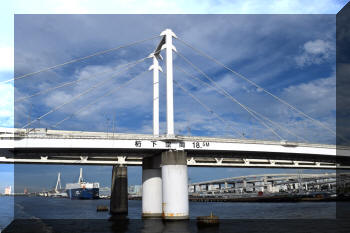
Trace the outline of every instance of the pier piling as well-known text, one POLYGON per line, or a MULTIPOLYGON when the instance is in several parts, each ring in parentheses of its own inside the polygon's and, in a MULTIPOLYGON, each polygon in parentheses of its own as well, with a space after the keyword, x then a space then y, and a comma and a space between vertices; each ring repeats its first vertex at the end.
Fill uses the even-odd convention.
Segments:
POLYGON ((142 171, 142 218, 162 218, 162 180, 160 164, 160 160, 161 158, 159 154, 155 156, 143 158, 142 171))
POLYGON ((183 219, 188 219, 189 217, 188 183, 187 162, 187 156, 186 152, 182 151, 167 151, 162 153, 161 164, 163 188, 163 218, 166 219, 178 220, 183 219))
POLYGON ((115 215, 127 215, 128 213, 128 192, 127 187, 128 183, 127 178, 127 168, 128 167, 115 165, 114 167, 113 165, 112 176, 111 192, 110 205, 110 214, 115 215))

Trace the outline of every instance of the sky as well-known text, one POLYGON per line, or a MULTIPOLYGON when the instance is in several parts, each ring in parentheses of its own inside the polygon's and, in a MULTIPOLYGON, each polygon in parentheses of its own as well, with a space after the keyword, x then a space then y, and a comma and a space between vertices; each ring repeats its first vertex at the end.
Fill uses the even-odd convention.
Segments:
MULTIPOLYGON (((335 14, 345 5, 347 1, 269 1, 200 1, 188 1, 100 1, 96 3, 72 0, 68 1, 14 1, 1 7, 0 54, 0 81, 12 79, 15 65, 15 77, 96 52, 158 35, 164 28, 171 28, 178 37, 222 62, 303 111, 334 129, 335 125, 335 14), (89 14, 152 13, 199 13, 205 15, 85 15, 89 14), (83 15, 36 15, 34 14, 80 13, 83 15), (229 13, 239 15, 216 15, 229 13)), ((122 65, 147 56, 159 42, 159 37, 138 45, 20 80, 16 81, 14 90, 12 83, 0 84, 0 127, 20 127, 101 81, 109 78, 122 65), (75 85, 13 104, 14 100, 57 85, 80 78, 89 78, 75 85)), ((85 96, 33 124, 34 127, 50 127, 76 110, 133 77, 138 77, 133 83, 119 90, 87 110, 60 125, 58 129, 109 131, 141 133, 152 133, 152 73, 146 71, 151 64, 149 60, 123 73, 85 96)), ((329 143, 334 144, 334 137, 252 86, 186 47, 178 40, 173 40, 177 50, 198 66, 237 99, 256 111, 285 126, 296 134, 301 135, 311 142, 329 143)), ((192 81, 181 72, 175 71, 174 76, 177 81, 224 119, 231 126, 250 138, 280 140, 238 106, 198 81, 192 81)), ((184 92, 174 86, 175 104, 175 134, 233 137, 239 137, 209 113, 184 92)), ((16 180, 33 171, 30 179, 34 188, 41 189, 55 183, 57 172, 62 171, 62 181, 73 182, 78 174, 78 167, 68 166, 15 165, 16 180), (51 173, 44 179, 39 179, 44 173, 51 173)), ((193 181, 256 173, 270 172, 265 169, 229 169, 189 168, 189 177, 193 181), (207 176, 215 173, 217 177, 207 176)), ((83 167, 88 180, 109 185, 110 167, 91 167, 83 167)), ((0 191, 12 181, 13 165, 0 165, 0 191)), ((164 74, 160 76, 161 133, 165 133, 165 89, 164 74)), ((174 64, 205 81, 205 77, 188 65, 178 56, 174 54, 174 64)), ((129 184, 140 184, 141 168, 131 167, 129 171, 129 184)), ((296 138, 282 131, 277 132, 287 140, 296 140, 296 138)))

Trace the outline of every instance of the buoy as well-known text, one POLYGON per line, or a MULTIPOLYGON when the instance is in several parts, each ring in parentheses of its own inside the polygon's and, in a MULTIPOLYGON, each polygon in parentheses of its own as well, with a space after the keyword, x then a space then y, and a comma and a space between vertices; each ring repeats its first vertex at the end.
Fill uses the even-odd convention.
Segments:
POLYGON ((100 211, 108 211, 108 206, 100 205, 98 207, 97 205, 97 209, 98 213, 100 211))
POLYGON ((198 227, 212 226, 216 226, 219 225, 219 217, 212 214, 214 213, 211 212, 210 216, 198 216, 197 219, 197 223, 198 227))

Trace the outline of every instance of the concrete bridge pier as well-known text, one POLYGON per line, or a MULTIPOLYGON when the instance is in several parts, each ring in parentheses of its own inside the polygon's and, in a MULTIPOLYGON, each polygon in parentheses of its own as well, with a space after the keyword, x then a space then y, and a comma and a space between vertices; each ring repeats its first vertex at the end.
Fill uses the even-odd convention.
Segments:
POLYGON ((142 171, 142 218, 162 218, 162 177, 160 165, 161 155, 143 158, 142 171))
POLYGON ((127 215, 128 213, 128 192, 127 187, 128 183, 127 176, 127 167, 125 166, 114 165, 113 167, 112 174, 111 192, 110 205, 110 214, 113 215, 127 215))
POLYGON ((187 156, 186 152, 182 151, 175 151, 171 150, 162 153, 161 158, 162 181, 163 183, 163 196, 162 194, 163 199, 162 214, 164 219, 169 220, 180 220, 189 218, 189 211, 188 188, 188 183, 187 160, 187 156))

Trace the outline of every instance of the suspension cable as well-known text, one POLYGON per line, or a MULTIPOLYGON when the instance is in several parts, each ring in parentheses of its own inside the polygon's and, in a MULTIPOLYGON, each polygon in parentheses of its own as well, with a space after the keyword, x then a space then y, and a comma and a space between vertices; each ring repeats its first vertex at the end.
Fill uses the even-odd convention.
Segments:
MULTIPOLYGON (((16 102, 20 102, 27 99, 43 94, 53 91, 60 88, 73 85, 84 80, 92 79, 97 77, 97 75, 101 75, 113 72, 116 70, 124 68, 129 66, 135 64, 135 61, 123 65, 119 67, 116 67, 116 69, 107 71, 99 72, 95 74, 92 76, 90 76, 78 79, 77 80, 68 82, 62 83, 60 85, 44 90, 40 91, 28 96, 20 98, 14 101, 16 104, 16 102)), ((137 64, 137 61, 136 62, 137 64)))
POLYGON ((131 43, 117 47, 105 50, 100 51, 86 56, 70 60, 63 63, 59 64, 49 67, 33 72, 18 76, 8 80, 0 82, 0 84, 2 84, 21 79, 46 71, 54 69, 70 64, 74 63, 91 58, 96 56, 101 55, 124 48, 139 44, 156 38, 158 38, 161 36, 157 35, 159 36, 155 36, 141 40, 131 43))
POLYGON ((149 70, 145 70, 136 76, 117 87, 110 90, 110 91, 99 97, 93 101, 84 106, 80 108, 76 111, 62 120, 53 125, 52 127, 56 128, 57 126, 61 124, 65 121, 72 118, 74 116, 79 113, 83 111, 92 105, 96 103, 104 97, 110 95, 118 90, 122 89, 123 88, 139 77, 141 77, 143 73, 147 72, 149 70))
POLYGON ((244 105, 241 103, 231 95, 224 89, 218 85, 217 84, 213 79, 209 77, 206 73, 199 68, 190 61, 183 55, 179 52, 175 53, 180 56, 183 59, 190 65, 205 76, 205 77, 217 87, 223 91, 229 98, 235 102, 244 109, 253 117, 257 120, 264 126, 269 130, 277 137, 281 140, 284 140, 276 131, 259 118, 251 111, 244 105))
POLYGON ((174 79, 173 82, 186 93, 197 102, 210 113, 212 114, 226 125, 227 125, 235 132, 242 137, 245 138, 244 134, 241 133, 234 128, 214 111, 211 109, 196 97, 192 94, 186 89, 176 81, 174 79))
POLYGON ((118 73, 113 76, 98 83, 94 85, 88 89, 75 96, 68 101, 60 105, 55 108, 51 109, 51 110, 23 126, 22 129, 27 127, 34 123, 35 122, 58 110, 77 99, 95 89, 103 85, 107 82, 114 78, 120 73, 123 71, 126 71, 130 69, 148 58, 150 58, 150 56, 148 56, 146 57, 141 59, 136 62, 132 65, 128 67, 123 70, 119 71, 118 73))
MULTIPOLYGON (((302 141, 306 142, 308 141, 304 138, 295 134, 289 130, 278 123, 255 111, 247 106, 246 107, 255 114, 268 121, 272 124, 285 131, 291 135, 302 140, 302 141)), ((211 88, 212 88, 218 93, 228 98, 229 98, 229 100, 233 102, 226 94, 216 87, 212 85, 193 75, 189 73, 183 69, 175 65, 174 64, 175 69, 180 71, 182 72, 189 77, 190 77, 197 80, 211 88)), ((196 86, 192 83, 191 81, 192 85, 196 86)))
POLYGON ((316 123, 336 136, 336 132, 332 129, 330 128, 326 125, 310 116, 284 100, 277 96, 273 94, 256 83, 239 73, 228 67, 219 61, 205 53, 196 48, 179 38, 175 38, 184 44, 188 47, 195 51, 199 54, 213 61, 217 64, 223 67, 234 74, 248 82, 257 88, 261 89, 262 90, 266 93, 271 96, 275 99, 291 108, 297 112, 301 115, 316 123))

